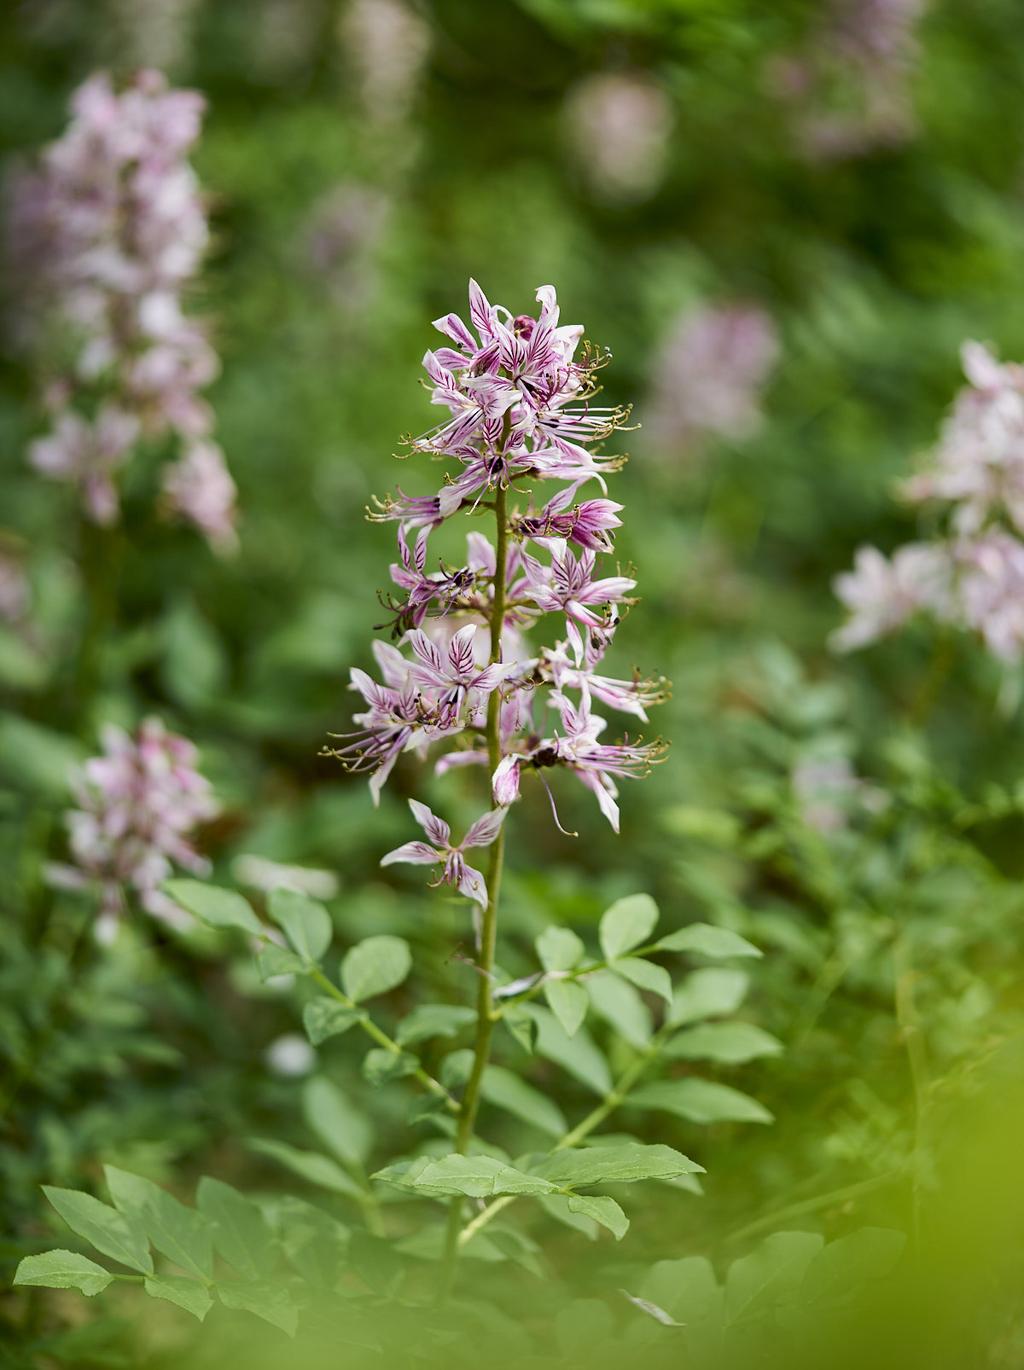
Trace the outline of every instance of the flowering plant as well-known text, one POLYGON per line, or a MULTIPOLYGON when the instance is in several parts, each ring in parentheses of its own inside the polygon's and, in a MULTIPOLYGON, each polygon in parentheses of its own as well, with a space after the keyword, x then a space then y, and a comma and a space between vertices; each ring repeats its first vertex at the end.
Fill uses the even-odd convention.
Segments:
MULTIPOLYGON (((46 320, 72 340, 69 356, 46 356, 44 397, 52 426, 30 446, 30 462, 42 474, 77 486, 87 518, 98 525, 112 525, 119 515, 118 474, 141 439, 173 434, 181 444, 180 457, 164 466, 162 484, 167 509, 193 524, 218 550, 233 546, 235 489, 221 451, 211 437, 212 413, 199 394, 216 376, 219 362, 202 323, 184 313, 182 296, 192 283, 209 240, 205 206, 188 155, 199 133, 204 101, 196 92, 170 89, 160 72, 143 71, 119 94, 104 74, 91 77, 74 93, 70 127, 46 151, 38 168, 23 173, 15 184, 11 239, 13 263, 27 296, 25 314, 34 321, 46 320)), ((45 354, 52 339, 36 322, 25 341, 45 354)))
POLYGON ((914 503, 935 502, 948 512, 948 531, 928 541, 904 544, 889 558, 872 546, 857 552, 854 569, 837 577, 835 589, 851 616, 833 637, 834 645, 845 650, 861 647, 900 628, 913 616, 922 611, 940 622, 979 634, 988 650, 1004 664, 1015 665, 1024 654, 1024 365, 999 363, 985 346, 967 341, 961 352, 967 383, 958 396, 928 465, 904 484, 903 494, 914 503))
POLYGON ((52 864, 48 871, 51 883, 66 888, 98 890, 103 911, 96 932, 101 941, 112 937, 130 891, 152 916, 180 925, 183 918, 182 908, 159 889, 177 866, 196 875, 209 874, 210 866, 191 844, 191 830, 219 812, 208 782, 196 768, 197 750, 188 739, 169 732, 158 718, 145 719, 134 736, 111 724, 103 730, 103 753, 89 760, 72 782, 78 806, 66 816, 74 865, 52 864))
MULTIPOLYGON (((502 1219, 517 1198, 539 1200, 545 1215, 595 1239, 602 1227, 621 1240, 630 1221, 607 1187, 647 1180, 693 1191, 703 1166, 669 1145, 645 1143, 627 1132, 599 1136, 599 1127, 621 1108, 661 1111, 692 1124, 771 1121, 769 1112, 739 1089, 692 1074, 649 1078, 672 1061, 739 1063, 778 1053, 779 1042, 753 1025, 706 1022, 732 1014, 744 996, 748 977, 733 966, 703 965, 676 986, 659 957, 683 952, 713 963, 760 955, 755 947, 728 928, 698 922, 659 936, 659 910, 646 893, 619 899, 600 918, 598 956, 570 928, 546 925, 534 942, 538 968, 513 977, 497 961, 498 911, 508 813, 529 779, 564 769, 595 795, 603 816, 618 830, 617 780, 641 775, 662 753, 661 743, 605 740, 595 701, 644 721, 663 684, 604 674, 603 660, 636 582, 625 574, 598 576, 596 557, 610 551, 622 506, 606 498, 605 479, 620 463, 597 448, 627 414, 592 404, 600 355, 581 347, 581 328, 561 325, 553 288, 540 289, 538 316, 511 316, 470 284, 471 329, 453 314, 436 321, 449 343, 424 358, 435 400, 450 416, 412 447, 458 464, 436 495, 385 500, 373 517, 396 522, 399 556, 391 575, 402 595, 391 601, 398 642, 374 646, 382 682, 355 668, 351 684, 367 706, 330 754, 369 777, 374 801, 402 754, 438 749, 437 771, 483 766, 491 802, 456 842, 449 823, 415 798, 409 804, 423 834, 383 856, 381 864, 426 864, 471 903, 476 924, 475 1005, 421 1002, 388 1028, 365 1006, 404 985, 414 960, 405 939, 378 933, 347 949, 337 984, 324 965, 335 929, 330 912, 282 872, 265 901, 271 927, 239 893, 190 879, 166 880, 160 895, 215 928, 241 930, 255 947, 262 978, 296 977, 309 988, 301 1017, 313 1049, 356 1028, 372 1042, 362 1072, 372 1085, 414 1081, 427 1097, 413 1121, 430 1131, 370 1173, 373 1127, 326 1075, 313 1074, 303 1092, 306 1119, 330 1155, 257 1140, 255 1150, 355 1204, 373 1241, 387 1240, 401 1262, 441 1261, 425 1295, 413 1269, 404 1270, 400 1300, 426 1312, 451 1292, 461 1254, 500 1261, 528 1240, 502 1219), (491 1058, 499 1025, 507 1044, 566 1071, 599 1099, 574 1126, 548 1094, 491 1058), (427 570, 429 538, 460 510, 494 514, 495 541, 472 531, 463 568, 427 570), (526 1137, 486 1141, 477 1128, 482 1105, 512 1116, 526 1137), (414 1228, 381 1205, 443 1204, 444 1219, 414 1228), (610 1028, 616 1072, 585 1026, 591 1015, 610 1028), (530 632, 556 614, 560 631, 551 645, 528 645, 530 632), (532 485, 550 479, 563 487, 543 503, 534 502, 532 485), (486 872, 470 863, 475 850, 487 850, 486 872), (601 495, 576 498, 590 481, 601 495)), ((295 1224, 309 1221, 293 1208, 265 1209, 218 1181, 203 1179, 191 1210, 139 1176, 107 1167, 114 1208, 69 1190, 48 1192, 60 1215, 102 1253, 126 1264, 147 1291, 203 1318, 216 1297, 294 1333, 301 1309, 337 1285, 336 1223, 319 1213, 318 1250, 334 1273, 313 1277, 295 1224), (185 1274, 157 1272, 150 1245, 185 1274)), ((55 1250, 22 1262, 17 1281, 98 1291, 120 1276, 85 1257, 55 1250)), ((111 757, 90 770, 106 799, 78 824, 92 838, 109 806, 118 813, 138 760, 118 736, 111 757)), ((351 1333, 351 1316, 393 1297, 371 1288, 364 1300, 332 1299, 329 1316, 351 1333)), ((288 1039, 278 1069, 309 1069, 302 1043, 288 1039)), ((179 831, 149 854, 188 864, 179 831)), ((355 1243, 339 1268, 359 1273, 355 1243)), ((79 858, 103 864, 92 842, 79 858)))

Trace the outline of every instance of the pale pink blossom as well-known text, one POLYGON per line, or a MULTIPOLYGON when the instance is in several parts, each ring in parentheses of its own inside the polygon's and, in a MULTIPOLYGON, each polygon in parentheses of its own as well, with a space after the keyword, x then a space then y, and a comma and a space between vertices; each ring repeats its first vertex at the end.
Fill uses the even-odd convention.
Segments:
MULTIPOLYGON (((199 135, 204 103, 196 92, 170 89, 161 73, 145 69, 117 92, 106 75, 91 76, 72 96, 72 120, 63 135, 43 151, 38 167, 15 181, 12 254, 27 312, 37 323, 23 330, 27 344, 45 355, 54 336, 66 339, 70 354, 54 384, 52 359, 40 355, 54 427, 50 434, 33 444, 30 458, 39 471, 79 486, 87 517, 107 525, 118 518, 117 472, 141 440, 169 435, 183 444, 191 485, 197 463, 189 449, 209 441, 213 413, 200 392, 216 377, 219 365, 205 323, 186 314, 182 299, 196 277, 209 241, 206 207, 189 156, 199 135)), ((209 446, 200 459, 206 475, 196 523, 220 546, 226 542, 226 471, 215 480, 209 446)), ((181 472, 167 478, 181 496, 181 472)))
POLYGON ((172 509, 195 526, 217 551, 232 551, 238 542, 235 527, 237 488, 228 470, 220 447, 212 441, 202 440, 191 444, 179 460, 164 467, 162 487, 172 509))
POLYGON ((684 312, 676 321, 657 354, 644 440, 653 452, 665 454, 679 449, 690 451, 713 437, 739 442, 754 435, 762 424, 761 396, 780 353, 778 337, 772 318, 762 309, 745 303, 722 306, 704 306, 684 312))
POLYGON ((127 897, 133 896, 154 916, 179 925, 184 917, 179 906, 159 889, 177 867, 198 875, 209 874, 209 863, 197 853, 192 841, 194 829, 219 813, 208 782, 197 769, 197 749, 187 739, 169 732, 158 718, 149 718, 132 734, 110 724, 102 732, 103 753, 87 762, 72 784, 78 807, 67 814, 73 866, 51 866, 49 873, 53 884, 97 891, 104 914, 115 916, 123 911, 127 897))
POLYGON ((807 157, 816 160, 840 160, 862 156, 876 149, 901 145, 917 131, 912 86, 919 51, 918 28, 928 0, 830 0, 805 47, 774 61, 769 73, 776 94, 794 108, 794 129, 798 145, 807 157))
POLYGON ((636 202, 648 198, 656 191, 664 175, 674 121, 671 101, 662 86, 649 74, 638 72, 610 72, 591 75, 571 89, 566 101, 564 117, 570 145, 580 169, 599 196, 609 201, 636 202))
POLYGON ((958 533, 973 535, 991 518, 1004 513, 1020 534, 1024 534, 1024 366, 999 363, 987 348, 977 342, 967 342, 962 349, 963 368, 969 383, 958 395, 927 466, 905 484, 904 493, 914 501, 934 500, 952 504, 953 525, 958 533))
POLYGON ((964 625, 980 634, 991 653, 1005 663, 1016 664, 1024 655, 1024 543, 1011 534, 994 531, 958 546, 959 593, 964 625))
POLYGON ((415 98, 421 74, 429 53, 430 29, 405 0, 349 0, 340 18, 338 31, 343 50, 355 70, 359 95, 364 109, 374 120, 383 124, 401 123, 407 116, 415 98))
POLYGON ((953 566, 947 549, 923 542, 899 547, 890 559, 873 547, 862 547, 857 551, 853 570, 839 575, 835 581, 835 592, 851 617, 832 637, 832 645, 839 651, 853 650, 892 633, 920 611, 930 610, 944 616, 950 603, 953 566))
POLYGON ((115 478, 118 470, 128 458, 140 430, 137 416, 111 404, 103 406, 91 422, 70 409, 59 414, 51 432, 30 444, 29 459, 34 468, 47 477, 76 485, 89 516, 96 524, 109 525, 117 520, 119 509, 119 498, 115 478))

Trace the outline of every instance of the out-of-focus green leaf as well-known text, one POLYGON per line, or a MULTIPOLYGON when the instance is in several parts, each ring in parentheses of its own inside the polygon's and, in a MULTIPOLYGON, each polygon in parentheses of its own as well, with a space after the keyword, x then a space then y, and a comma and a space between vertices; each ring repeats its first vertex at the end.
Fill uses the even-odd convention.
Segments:
POLYGON ((746 939, 727 929, 704 923, 695 923, 661 939, 657 943, 658 949, 663 951, 692 952, 711 958, 760 957, 763 953, 746 939))
POLYGON ((411 953, 407 942, 400 938, 388 935, 380 935, 365 939, 347 953, 342 962, 341 973, 342 986, 346 994, 357 1003, 394 989, 406 979, 412 966, 411 953))
POLYGON ((308 963, 318 963, 329 947, 333 934, 333 924, 330 915, 323 905, 296 891, 280 886, 271 892, 268 903, 268 911, 271 917, 283 931, 295 953, 308 963))
POLYGON ((210 1224, 199 1212, 186 1206, 148 1179, 108 1165, 103 1170, 116 1207, 132 1222, 143 1229, 154 1247, 169 1259, 201 1280, 210 1279, 213 1273, 213 1248, 210 1224))
POLYGON ((100 1252, 138 1272, 149 1273, 154 1269, 147 1238, 140 1224, 90 1195, 82 1192, 43 1185, 43 1191, 49 1201, 73 1231, 87 1240, 100 1252))
POLYGON ((169 1275, 153 1275, 146 1278, 144 1282, 145 1291, 152 1297, 172 1303, 188 1312, 202 1322, 214 1303, 205 1286, 197 1281, 185 1277, 169 1275))
POLYGON ((211 926, 221 928, 231 927, 258 936, 264 936, 266 930, 245 898, 237 892, 188 878, 175 878, 163 883, 162 890, 188 912, 211 926))
POLYGON ((551 979, 544 982, 544 994, 548 1004, 564 1030, 570 1037, 574 1036, 584 1022, 590 1006, 590 998, 583 985, 573 980, 565 979, 551 979))
POLYGON ((642 1086, 629 1095, 629 1105, 647 1110, 656 1110, 670 1113, 695 1123, 706 1124, 731 1121, 769 1123, 773 1121, 772 1114, 756 1100, 733 1088, 713 1082, 691 1077, 686 1079, 654 1082, 642 1086))
POLYGON ((95 1262, 80 1254, 64 1250, 57 1249, 42 1254, 26 1257, 21 1260, 15 1273, 14 1282, 16 1286, 39 1286, 62 1289, 74 1288, 90 1297, 99 1293, 112 1282, 112 1275, 95 1262))
POLYGON ((481 1086, 482 1097, 488 1102, 509 1112, 542 1131, 556 1138, 562 1135, 569 1129, 562 1111, 552 1099, 528 1084, 512 1071, 500 1066, 491 1065, 485 1070, 481 1086))
POLYGON ((344 1034, 361 1019, 361 1013, 327 996, 320 996, 309 1001, 303 1008, 303 1023, 310 1041, 315 1047, 334 1036, 344 1034))
POLYGON ((705 1059, 731 1064, 738 1064, 762 1057, 780 1054, 784 1047, 777 1039, 755 1025, 744 1023, 728 1023, 706 1023, 684 1030, 671 1039, 662 1050, 665 1056, 676 1059, 705 1059))
POLYGON ((272 1233, 258 1206, 225 1182, 205 1176, 200 1179, 197 1189, 197 1205, 200 1211, 211 1223, 214 1245, 218 1254, 246 1278, 258 1279, 270 1275, 275 1263, 275 1251, 272 1233))
POLYGON ((582 958, 585 952, 584 944, 578 936, 569 929, 551 926, 547 928, 536 939, 536 949, 542 965, 546 971, 566 971, 575 967, 582 958))

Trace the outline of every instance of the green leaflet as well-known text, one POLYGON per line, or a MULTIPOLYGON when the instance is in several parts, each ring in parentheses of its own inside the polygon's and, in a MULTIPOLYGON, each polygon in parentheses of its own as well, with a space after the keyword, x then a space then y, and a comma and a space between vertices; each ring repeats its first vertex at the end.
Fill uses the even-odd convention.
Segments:
POLYGON ((667 970, 661 966, 640 957, 625 957, 612 962, 610 968, 614 973, 624 978, 638 988, 656 994, 671 1005, 673 994, 671 978, 667 970))
POLYGON ((712 958, 762 957, 761 951, 746 939, 727 929, 705 923, 695 923, 658 940, 657 949, 664 951, 693 952, 712 958))
POLYGON ((362 1068, 364 1077, 371 1085, 378 1087, 386 1083, 409 1076, 418 1069, 419 1063, 416 1057, 406 1052, 395 1052, 387 1048, 375 1047, 369 1050, 364 1058, 362 1068))
POLYGON ((701 1255, 658 1261, 647 1273, 639 1289, 639 1295, 660 1307, 685 1324, 700 1324, 709 1321, 717 1323, 722 1317, 724 1298, 710 1261, 701 1255))
POLYGON ((541 964, 546 971, 565 971, 573 969, 583 957, 585 950, 584 944, 576 934, 568 929, 553 926, 547 928, 536 938, 535 945, 541 964))
POLYGON ((402 983, 410 972, 412 961, 409 946, 403 939, 388 935, 369 937, 351 949, 343 959, 341 969, 341 982, 346 995, 356 1003, 389 991, 402 983))
POLYGON ((247 1143, 250 1150, 276 1161, 311 1184, 351 1197, 361 1197, 362 1191, 336 1161, 317 1152, 308 1151, 270 1139, 252 1138, 247 1143))
POLYGON ((556 1191, 556 1186, 544 1178, 526 1174, 493 1157, 485 1156, 465 1156, 454 1153, 439 1159, 427 1157, 410 1162, 401 1162, 377 1172, 372 1178, 395 1185, 408 1191, 430 1197, 465 1196, 479 1198, 488 1198, 503 1195, 528 1195, 550 1193, 556 1191))
POLYGON ((524 1081, 512 1071, 499 1066, 489 1065, 484 1072, 481 1090, 483 1098, 494 1106, 502 1108, 549 1135, 559 1139, 568 1129, 567 1120, 552 1099, 524 1081))
POLYGON ((607 1183, 628 1183, 653 1179, 662 1180, 703 1172, 704 1168, 671 1147, 661 1144, 624 1143, 605 1146, 597 1145, 576 1150, 556 1151, 533 1167, 534 1171, 562 1187, 584 1187, 607 1183))
POLYGON ((205 1286, 197 1281, 185 1277, 160 1275, 147 1277, 144 1282, 145 1291, 152 1297, 170 1302, 185 1310, 202 1322, 213 1304, 213 1300, 205 1286))
POLYGON ((211 1279, 213 1272, 213 1247, 210 1225, 200 1213, 186 1206, 149 1180, 111 1166, 105 1166, 104 1171, 111 1194, 119 1211, 143 1229, 154 1247, 177 1265, 202 1280, 211 1279))
POLYGON ((570 979, 552 979, 544 982, 544 994, 549 1006, 565 1032, 571 1037, 575 1035, 584 1022, 590 1006, 590 999, 586 989, 581 983, 570 979))
POLYGON ((257 936, 265 936, 265 929, 246 899, 236 892, 196 880, 183 878, 169 880, 163 883, 162 890, 190 913, 211 926, 221 928, 232 927, 257 936))
POLYGON ((571 1038, 549 1009, 535 1004, 527 1004, 522 1007, 522 1014, 533 1021, 537 1029, 536 1051, 540 1055, 558 1065, 599 1096, 605 1096, 612 1088, 612 1078, 607 1062, 585 1028, 580 1029, 571 1038))
POLYGON ((651 1013, 635 988, 609 971, 601 971, 587 977, 586 984, 595 1012, 604 1019, 632 1046, 642 1051, 649 1043, 653 1030, 651 1013))
POLYGON ((668 1022, 680 1025, 712 1017, 726 1016, 734 1012, 745 997, 749 984, 748 976, 743 971, 729 968, 709 967, 694 971, 676 988, 668 1015, 668 1022))
POLYGON ((400 1045, 407 1046, 439 1036, 454 1037, 464 1028, 476 1021, 475 1011, 468 1006, 437 1004, 424 1004, 416 1007, 399 1023, 395 1036, 400 1045))
POLYGON ((39 1286, 61 1289, 73 1288, 90 1297, 99 1293, 112 1282, 113 1276, 101 1266, 83 1255, 65 1250, 57 1249, 42 1254, 26 1257, 21 1260, 16 1270, 13 1283, 22 1286, 39 1286))
POLYGON ((605 1196, 590 1196, 574 1195, 567 1198, 566 1203, 570 1213, 588 1217, 611 1231, 617 1240, 622 1240, 629 1228, 629 1220, 617 1202, 612 1198, 605 1196))
POLYGON ((329 1039, 345 1032, 359 1021, 363 1015, 357 1010, 348 1007, 334 999, 327 996, 318 996, 307 1003, 303 1010, 303 1023, 310 1042, 316 1046, 329 1039))
POLYGON ((281 887, 272 891, 269 897, 268 910, 271 918, 283 931, 295 953, 307 964, 319 962, 329 947, 333 936, 333 921, 323 905, 295 891, 281 887))
POLYGON ((731 1087, 693 1077, 683 1079, 655 1082, 642 1086, 629 1095, 628 1105, 647 1110, 658 1110, 670 1113, 695 1123, 708 1124, 727 1121, 769 1123, 773 1121, 772 1114, 753 1098, 731 1087))
POLYGON ((43 1185, 43 1191, 50 1203, 74 1232, 88 1241, 101 1253, 143 1274, 151 1273, 154 1268, 147 1238, 140 1225, 108 1205, 86 1193, 43 1185))
POLYGON ((350 1238, 349 1229, 319 1207, 289 1194, 270 1200, 266 1206, 267 1216, 288 1262, 298 1274, 316 1288, 332 1288, 339 1278, 350 1238))
POLYGON ((200 1211, 211 1223, 214 1245, 217 1253, 240 1273, 248 1278, 257 1279, 267 1276, 277 1262, 273 1236, 259 1207, 231 1186, 219 1180, 205 1176, 200 1179, 197 1189, 197 1205, 200 1211))
POLYGON ((334 1083, 323 1076, 311 1076, 303 1085, 301 1094, 303 1115, 307 1123, 322 1143, 347 1165, 362 1165, 372 1147, 373 1133, 371 1124, 334 1083))
POLYGON ((281 1329, 290 1337, 294 1337, 298 1323, 298 1311, 287 1291, 276 1285, 253 1283, 229 1282, 217 1284, 216 1292, 222 1304, 227 1308, 246 1311, 281 1329))
POLYGON ((599 939, 606 960, 612 961, 625 954, 648 940, 657 923, 659 915, 657 907, 652 898, 645 894, 636 894, 617 901, 602 916, 599 927, 599 939))
POLYGON ((726 1314, 733 1321, 753 1316, 784 1296, 792 1293, 800 1284, 807 1268, 824 1246, 824 1239, 819 1234, 799 1232, 780 1232, 773 1234, 747 1255, 733 1262, 728 1271, 725 1283, 726 1314))
POLYGON ((676 1059, 706 1059, 728 1064, 740 1064, 757 1058, 779 1054, 783 1048, 778 1039, 754 1025, 740 1022, 725 1023, 705 1023, 685 1030, 671 1039, 663 1050, 666 1057, 676 1059))
POLYGON ((907 1241, 902 1232, 876 1227, 865 1227, 826 1245, 806 1271, 802 1291, 805 1298, 816 1303, 830 1303, 848 1298, 851 1289, 875 1279, 882 1279, 889 1275, 901 1257, 907 1241))
POLYGON ((271 943, 266 945, 257 955, 257 965, 261 979, 266 980, 284 975, 305 974, 308 969, 307 963, 293 951, 271 943))

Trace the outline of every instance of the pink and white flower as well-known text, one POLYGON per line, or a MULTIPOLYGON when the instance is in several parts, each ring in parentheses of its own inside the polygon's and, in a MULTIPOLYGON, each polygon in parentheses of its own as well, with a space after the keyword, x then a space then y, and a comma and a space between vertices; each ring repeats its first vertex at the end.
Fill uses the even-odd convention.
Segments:
POLYGON ((420 802, 410 798, 409 804, 415 818, 427 836, 428 842, 415 840, 404 844, 384 856, 380 863, 381 867, 397 863, 434 865, 441 864, 443 868, 436 883, 449 885, 485 908, 487 904, 487 888, 483 875, 465 861, 465 849, 488 847, 494 842, 502 826, 506 811, 500 808, 488 811, 475 820, 460 843, 452 844, 450 826, 420 802))

